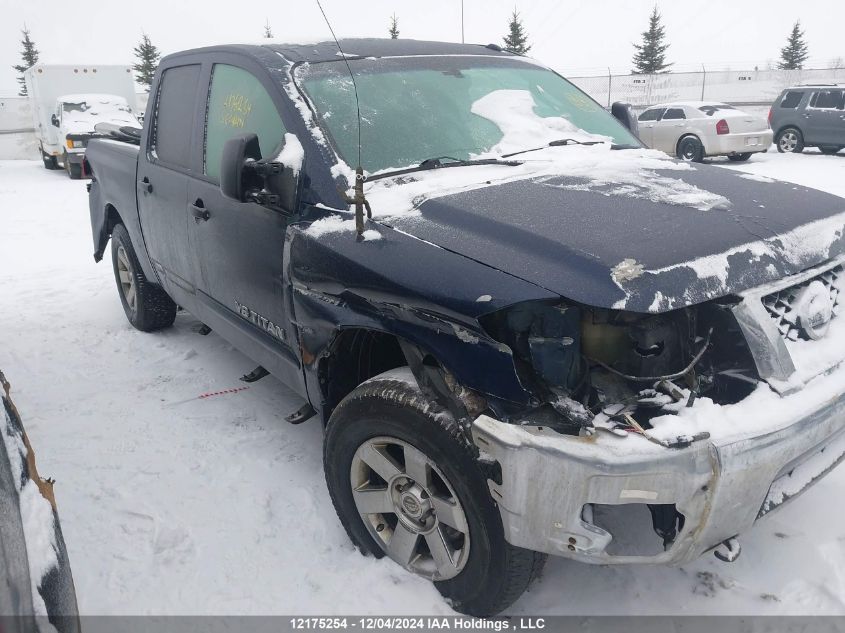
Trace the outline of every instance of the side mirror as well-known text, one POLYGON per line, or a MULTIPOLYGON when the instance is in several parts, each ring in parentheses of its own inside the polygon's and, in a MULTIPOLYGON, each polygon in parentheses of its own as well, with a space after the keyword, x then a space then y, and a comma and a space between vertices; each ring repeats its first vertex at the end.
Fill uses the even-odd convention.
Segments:
POLYGON ((57 127, 61 126, 58 118, 56 114, 52 114, 51 117, 51 122, 53 126, 57 127))
POLYGON ((281 163, 262 160, 257 134, 251 133, 231 138, 225 142, 222 153, 220 177, 220 190, 225 197, 241 202, 252 202, 271 208, 293 213, 296 209, 299 181, 298 174, 281 163))
POLYGON ((247 182, 246 164, 247 160, 256 161, 261 159, 261 155, 257 135, 253 134, 245 134, 231 138, 225 142, 222 153, 220 175, 220 190, 225 197, 242 202, 247 202, 246 191, 254 183, 247 182))
POLYGON ((638 136, 638 127, 637 118, 634 113, 632 106, 630 104, 622 102, 614 102, 611 107, 611 114, 627 129, 634 134, 638 136))

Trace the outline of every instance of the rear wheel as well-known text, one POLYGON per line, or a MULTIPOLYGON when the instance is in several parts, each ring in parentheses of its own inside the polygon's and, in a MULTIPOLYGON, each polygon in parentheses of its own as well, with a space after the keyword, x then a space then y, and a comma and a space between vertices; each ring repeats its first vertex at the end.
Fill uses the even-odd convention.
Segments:
POLYGON ((171 326, 175 319, 177 307, 163 289, 149 282, 143 273, 125 226, 117 223, 112 232, 112 259, 115 278, 126 317, 134 327, 142 331, 152 331, 171 326))
POLYGON ((704 148, 700 140, 694 136, 687 136, 680 140, 677 147, 677 157, 688 162, 702 162, 704 157, 704 148))
POLYGON ((844 148, 841 146, 822 146, 818 148, 822 151, 820 152, 826 155, 831 155, 835 154, 844 148))
POLYGON ((728 155, 728 160, 735 162, 744 162, 750 159, 753 153, 742 153, 740 154, 728 155))
POLYGON ((520 596, 540 570, 546 556, 506 543, 499 512, 489 493, 487 478, 457 422, 421 394, 408 368, 390 371, 366 382, 346 397, 332 414, 325 438, 324 465, 327 483, 335 508, 351 539, 364 552, 380 558, 386 555, 409 571, 430 579, 459 612, 487 617, 502 611, 520 596))
POLYGON ((801 153, 804 148, 804 142, 802 133, 797 128, 791 127, 787 127, 779 132, 775 140, 778 151, 782 153, 801 153))

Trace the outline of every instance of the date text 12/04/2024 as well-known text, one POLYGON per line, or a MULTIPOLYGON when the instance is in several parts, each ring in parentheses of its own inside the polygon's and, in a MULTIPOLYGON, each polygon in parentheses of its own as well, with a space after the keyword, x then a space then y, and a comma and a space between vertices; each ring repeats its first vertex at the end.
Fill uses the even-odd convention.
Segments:
POLYGON ((510 619, 505 618, 482 619, 463 616, 445 617, 385 617, 370 616, 357 618, 335 617, 324 618, 318 617, 295 617, 290 619, 291 630, 346 630, 350 629, 406 631, 419 630, 489 630, 493 631, 516 630, 541 630, 546 628, 546 622, 544 618, 523 617, 510 619))

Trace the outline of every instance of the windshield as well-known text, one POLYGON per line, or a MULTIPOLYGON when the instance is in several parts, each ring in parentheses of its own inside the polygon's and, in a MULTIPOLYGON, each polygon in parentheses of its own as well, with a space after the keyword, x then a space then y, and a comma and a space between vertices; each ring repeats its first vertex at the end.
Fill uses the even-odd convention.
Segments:
POLYGON ((66 101, 61 104, 62 110, 65 114, 71 114, 75 113, 80 114, 95 115, 107 113, 111 113, 124 112, 130 115, 131 109, 125 100, 116 97, 110 98, 103 98, 91 97, 84 100, 66 101))
MULTIPOLYGON (((416 165, 427 159, 445 157, 461 160, 523 150, 564 138, 585 141, 603 141, 640 147, 640 143, 604 109, 573 85, 553 72, 523 60, 495 57, 450 56, 384 59, 349 59, 357 83, 361 112, 362 167, 370 173, 416 165)), ((357 161, 357 134, 356 111, 352 82, 342 60, 299 67, 296 77, 314 104, 323 129, 328 132, 340 157, 353 166, 357 161)))

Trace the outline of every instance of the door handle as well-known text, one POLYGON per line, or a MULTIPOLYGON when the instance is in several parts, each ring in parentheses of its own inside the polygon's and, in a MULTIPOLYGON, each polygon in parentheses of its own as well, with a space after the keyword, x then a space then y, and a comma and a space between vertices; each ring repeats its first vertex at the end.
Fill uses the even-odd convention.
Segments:
POLYGON ((197 199, 194 203, 189 206, 196 221, 198 224, 200 220, 204 221, 208 221, 210 217, 209 211, 204 207, 204 203, 201 199, 197 199))
POLYGON ((142 178, 144 179, 138 181, 139 186, 141 187, 142 191, 148 194, 152 193, 153 189, 152 185, 147 177, 142 178))

